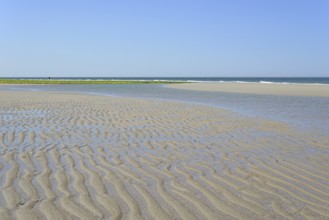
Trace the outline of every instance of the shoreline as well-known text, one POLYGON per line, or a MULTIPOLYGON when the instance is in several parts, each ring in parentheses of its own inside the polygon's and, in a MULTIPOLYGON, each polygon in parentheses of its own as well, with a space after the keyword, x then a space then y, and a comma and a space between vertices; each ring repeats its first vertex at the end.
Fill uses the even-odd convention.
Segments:
POLYGON ((169 81, 161 80, 157 81, 147 80, 65 80, 49 79, 51 80, 45 79, 1 79, 0 77, 0 85, 61 85, 82 84, 109 85, 113 84, 115 85, 118 84, 164 84, 183 83, 179 81, 169 81))
POLYGON ((296 96, 304 96, 325 97, 329 97, 329 84, 314 85, 310 84, 277 84, 255 83, 231 83, 227 82, 223 83, 204 82, 202 83, 176 84, 170 85, 164 85, 168 88, 188 90, 203 91, 219 92, 236 93, 248 94, 271 95, 296 96))
POLYGON ((329 138, 320 137, 310 133, 300 133, 286 124, 269 120, 244 117, 229 111, 203 105, 145 99, 87 95, 79 93, 40 91, 0 91, 0 214, 3 219, 68 218, 95 219, 252 219, 311 218, 324 219, 329 217, 328 205, 329 201, 329 167, 326 162, 329 158, 329 138))

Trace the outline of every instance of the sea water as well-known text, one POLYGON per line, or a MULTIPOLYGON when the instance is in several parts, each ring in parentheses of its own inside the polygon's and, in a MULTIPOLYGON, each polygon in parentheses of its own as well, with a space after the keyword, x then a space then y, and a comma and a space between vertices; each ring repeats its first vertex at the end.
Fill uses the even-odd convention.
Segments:
MULTIPOLYGON (((249 117, 259 117, 288 123, 299 129, 306 131, 316 132, 326 136, 329 136, 329 98, 325 97, 313 97, 291 96, 243 94, 237 94, 233 93, 183 90, 167 88, 163 85, 151 84, 108 85, 95 85, 91 84, 81 85, 72 85, 16 85, 5 86, 5 89, 20 90, 27 90, 58 91, 75 92, 102 95, 125 97, 134 97, 171 100, 176 101, 197 103, 222 108, 242 114, 249 117)), ((253 78, 253 80, 262 83, 289 83, 328 84, 329 80, 319 80, 319 78, 308 81, 305 79, 301 81, 290 79, 290 82, 287 82, 287 78, 278 79, 270 81, 264 81, 264 78, 253 78)), ((231 81, 247 83, 246 81, 240 81, 244 78, 235 78, 231 81)))

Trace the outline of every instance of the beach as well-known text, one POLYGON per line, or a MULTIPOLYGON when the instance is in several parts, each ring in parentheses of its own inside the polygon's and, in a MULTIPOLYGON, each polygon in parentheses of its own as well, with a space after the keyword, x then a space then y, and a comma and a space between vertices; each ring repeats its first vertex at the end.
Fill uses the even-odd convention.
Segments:
POLYGON ((221 92, 236 93, 255 94, 268 95, 301 96, 327 97, 329 97, 329 84, 305 84, 297 83, 293 84, 281 83, 262 83, 244 82, 240 83, 232 82, 221 82, 223 83, 215 82, 204 82, 200 83, 193 83, 177 84, 167 85, 167 87, 172 88, 189 90, 202 91, 212 91, 221 92))
MULTIPOLYGON (((0 98, 0 219, 190 219, 329 219, 329 138, 312 131, 301 131, 288 124, 260 117, 248 117, 224 109, 193 103, 137 98, 111 97, 64 92, 36 91, 17 91, 1 90, 0 98)), ((273 85, 273 90, 253 87, 253 93, 268 94, 293 95, 328 96, 328 86, 318 87, 322 90, 305 90, 305 86, 297 90, 283 90, 284 85, 273 85)), ((172 88, 234 92, 249 92, 252 85, 239 85, 240 90, 233 89, 234 85, 228 83, 221 88, 210 83, 167 85, 172 88)))

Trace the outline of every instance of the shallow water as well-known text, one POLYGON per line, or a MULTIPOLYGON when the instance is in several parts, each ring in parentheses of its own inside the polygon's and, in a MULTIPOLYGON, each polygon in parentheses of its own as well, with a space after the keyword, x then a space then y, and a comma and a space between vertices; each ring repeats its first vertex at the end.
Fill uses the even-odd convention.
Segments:
POLYGON ((17 86, 6 86, 2 89, 20 90, 45 91, 81 92, 83 93, 107 95, 113 96, 134 97, 165 99, 204 104, 227 109, 236 112, 253 117, 261 117, 284 122, 291 124, 296 127, 305 131, 310 131, 320 133, 324 135, 329 135, 329 98, 323 97, 280 96, 274 95, 235 94, 231 93, 215 92, 206 92, 182 90, 167 88, 161 85, 36 85, 21 85, 17 86))

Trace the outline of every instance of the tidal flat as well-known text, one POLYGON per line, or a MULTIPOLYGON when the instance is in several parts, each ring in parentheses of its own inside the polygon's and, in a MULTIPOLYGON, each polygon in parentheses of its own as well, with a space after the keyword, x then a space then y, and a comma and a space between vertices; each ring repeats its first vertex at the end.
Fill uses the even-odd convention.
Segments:
POLYGON ((329 218, 329 148, 329 137, 299 130, 286 123, 263 118, 247 117, 231 111, 204 105, 166 100, 154 100, 142 98, 116 97, 49 91, 20 91, 0 90, 0 219, 325 219, 329 218))

